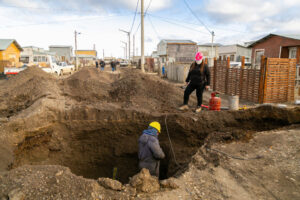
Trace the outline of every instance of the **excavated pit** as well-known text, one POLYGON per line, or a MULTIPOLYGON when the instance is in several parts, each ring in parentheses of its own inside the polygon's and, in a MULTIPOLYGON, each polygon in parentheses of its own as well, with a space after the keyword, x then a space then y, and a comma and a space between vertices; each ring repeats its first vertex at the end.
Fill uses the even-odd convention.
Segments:
POLYGON ((273 129, 300 122, 299 115, 299 109, 289 110, 270 107, 264 107, 260 108, 236 112, 204 112, 196 117, 189 114, 174 114, 168 116, 167 122, 177 161, 179 166, 176 165, 172 156, 169 142, 165 126, 165 115, 154 115, 125 110, 105 111, 96 109, 78 108, 70 111, 64 114, 63 120, 59 120, 50 125, 31 132, 24 133, 25 137, 16 147, 14 153, 14 161, 9 168, 12 169, 26 164, 35 165, 60 165, 68 167, 77 175, 87 178, 96 179, 100 177, 113 177, 113 170, 117 168, 117 173, 116 178, 124 183, 128 182, 129 178, 138 172, 138 161, 137 157, 138 145, 138 138, 149 122, 156 120, 162 123, 162 133, 159 137, 161 146, 166 154, 166 158, 161 162, 160 177, 162 179, 179 175, 185 170, 190 162, 192 157, 203 144, 217 141, 248 140, 255 132, 273 129))

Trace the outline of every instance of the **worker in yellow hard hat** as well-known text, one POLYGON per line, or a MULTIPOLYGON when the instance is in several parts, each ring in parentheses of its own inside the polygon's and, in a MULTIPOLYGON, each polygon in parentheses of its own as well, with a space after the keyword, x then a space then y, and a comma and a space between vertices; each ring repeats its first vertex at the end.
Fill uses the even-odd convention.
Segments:
POLYGON ((160 134, 161 130, 161 126, 159 122, 154 121, 150 123, 148 129, 144 130, 142 135, 140 137, 138 143, 139 141, 139 169, 143 169, 144 168, 148 169, 151 175, 154 176, 159 177, 159 173, 160 161, 161 160, 165 158, 165 155, 159 144, 158 135, 160 134))

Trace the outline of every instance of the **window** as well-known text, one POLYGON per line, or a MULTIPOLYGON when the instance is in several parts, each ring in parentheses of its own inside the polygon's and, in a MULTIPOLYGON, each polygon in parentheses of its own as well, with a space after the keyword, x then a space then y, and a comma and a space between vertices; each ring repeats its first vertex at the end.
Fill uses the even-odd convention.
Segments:
POLYGON ((35 56, 33 60, 34 62, 38 62, 38 58, 35 56))
POLYGON ((234 55, 230 55, 230 61, 236 61, 234 60, 235 56, 234 55))
POLYGON ((293 47, 289 48, 289 58, 292 59, 296 58, 297 50, 297 48, 296 47, 293 47))

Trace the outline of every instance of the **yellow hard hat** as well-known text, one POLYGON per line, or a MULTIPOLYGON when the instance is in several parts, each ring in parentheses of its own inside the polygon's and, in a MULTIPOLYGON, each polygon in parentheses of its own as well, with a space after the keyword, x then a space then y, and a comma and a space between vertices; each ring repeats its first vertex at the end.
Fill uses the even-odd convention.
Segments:
POLYGON ((157 129, 157 130, 160 134, 161 130, 161 126, 159 122, 155 121, 153 123, 152 121, 149 125, 149 126, 154 128, 157 129))

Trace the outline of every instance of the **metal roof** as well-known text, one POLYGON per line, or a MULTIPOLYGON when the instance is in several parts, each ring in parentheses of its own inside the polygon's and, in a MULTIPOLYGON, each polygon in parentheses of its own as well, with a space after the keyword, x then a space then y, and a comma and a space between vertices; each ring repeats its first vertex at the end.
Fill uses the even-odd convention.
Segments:
MULTIPOLYGON (((210 46, 211 48, 212 44, 212 43, 205 43, 203 44, 198 44, 198 46, 210 46)), ((213 43, 213 47, 214 46, 224 46, 222 44, 218 43, 213 43)))
POLYGON ((181 40, 167 39, 163 39, 162 41, 169 44, 172 43, 188 43, 195 44, 197 43, 191 40, 181 40))
POLYGON ((62 45, 50 45, 49 48, 72 48, 72 46, 62 45))
POLYGON ((249 45, 248 47, 252 47, 256 44, 273 36, 276 36, 288 38, 296 40, 300 40, 300 35, 286 34, 271 34, 273 33, 269 34, 258 40, 249 45))
POLYGON ((12 42, 13 43, 14 43, 19 50, 21 51, 23 50, 19 44, 17 43, 15 39, 0 39, 0 50, 6 50, 12 42))

